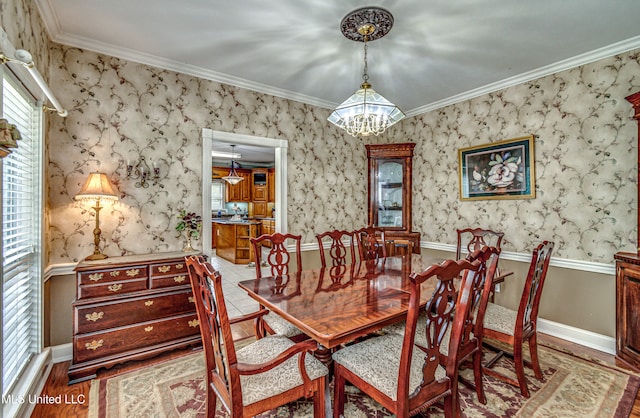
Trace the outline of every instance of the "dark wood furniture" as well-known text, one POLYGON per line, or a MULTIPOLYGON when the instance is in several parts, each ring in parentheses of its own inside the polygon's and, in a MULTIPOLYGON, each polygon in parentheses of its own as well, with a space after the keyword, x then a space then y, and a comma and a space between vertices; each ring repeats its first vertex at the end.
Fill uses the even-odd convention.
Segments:
POLYGON ((200 343, 200 332, 184 256, 189 253, 176 252, 117 257, 96 261, 83 261, 76 266, 76 298, 72 305, 73 313, 73 360, 69 370, 69 384, 93 378, 99 368, 108 368, 126 361, 150 357, 171 349, 179 348, 200 343))
POLYGON ((359 229, 353 232, 356 238, 360 260, 373 260, 387 256, 387 240, 385 230, 381 228, 369 226, 364 228, 359 229))
MULTIPOLYGON (((268 267, 271 276, 277 277, 271 284, 272 291, 275 296, 282 295, 289 282, 289 278, 302 269, 301 252, 301 235, 275 233, 271 235, 264 234, 257 238, 251 238, 251 245, 256 256, 255 260, 256 278, 260 279, 262 275, 262 265, 264 261, 268 267), (295 246, 295 271, 292 265, 292 257, 287 248, 287 243, 293 241, 295 246), (263 258, 261 247, 264 243, 269 243, 269 250, 267 255, 263 258)), ((272 312, 263 316, 256 321, 256 333, 259 339, 268 334, 286 336, 298 342, 308 337, 297 327, 277 314, 272 312)), ((297 279, 298 287, 300 278, 298 275, 297 279)), ((284 300, 288 298, 280 298, 284 300)))
MULTIPOLYGON (((640 209, 637 209, 637 230, 636 253, 628 252, 618 252, 614 257, 616 264, 616 358, 640 371, 640 330, 638 326, 638 319, 640 315, 640 209)), ((633 117, 638 123, 638 135, 640 139, 640 91, 625 98, 633 105, 634 113, 633 117)), ((638 179, 640 179, 640 146, 638 152, 638 179)), ((638 196, 640 196, 640 180, 638 186, 638 196)))
POLYGON ((457 242, 456 259, 461 259, 474 251, 480 250, 484 246, 491 246, 501 250, 501 243, 505 233, 481 228, 465 228, 456 230, 457 236, 457 242))
POLYGON ((187 258, 187 263, 198 316, 201 325, 201 332, 206 363, 207 418, 216 416, 216 406, 218 398, 227 413, 232 417, 252 417, 261 413, 304 397, 314 397, 314 417, 325 417, 325 392, 327 368, 309 354, 317 347, 315 342, 309 341, 296 344, 284 337, 266 337, 248 346, 236 351, 231 331, 231 324, 254 319, 266 313, 264 310, 229 321, 223 294, 220 274, 201 258, 196 256, 187 258))
POLYGON ((327 267, 327 262, 325 252, 325 242, 329 242, 330 246, 328 252, 332 267, 343 266, 355 262, 356 260, 354 245, 354 234, 352 231, 338 230, 331 230, 316 235, 320 252, 321 266, 323 267, 327 267), (349 254, 350 258, 346 258, 349 254))
POLYGON ((247 264, 255 260, 255 257, 250 242, 250 238, 260 236, 262 223, 257 221, 245 221, 241 222, 222 220, 217 220, 213 222, 216 238, 215 236, 216 248, 216 255, 235 264, 247 264))
POLYGON ((542 379, 542 373, 539 365, 537 349, 537 323, 539 304, 554 244, 553 242, 544 241, 533 250, 532 258, 517 312, 489 302, 485 313, 483 337, 501 342, 510 346, 512 353, 517 380, 490 368, 504 352, 500 351, 497 355, 486 363, 484 373, 499 378, 510 384, 519 387, 523 396, 530 397, 524 372, 525 363, 533 369, 536 378, 542 379), (523 356, 523 343, 528 342, 531 361, 526 363, 523 356))
POLYGON ((406 418, 414 415, 443 398, 445 418, 460 417, 461 413, 458 397, 458 368, 460 352, 458 347, 462 343, 466 329, 468 335, 472 303, 471 288, 481 261, 472 263, 466 260, 448 260, 439 265, 433 265, 423 272, 411 274, 409 290, 410 294, 405 336, 390 334, 369 339, 340 349, 334 355, 334 418, 344 415, 345 391, 345 381, 349 382, 374 399, 397 417, 406 418), (421 285, 426 282, 436 282, 435 294, 428 293, 429 301, 423 310, 421 300, 421 285), (418 349, 414 342, 417 333, 429 336, 428 348, 425 353, 418 349), (444 362, 440 364, 439 353, 443 340, 448 337, 449 350, 444 362), (463 273, 464 278, 458 293, 454 283, 463 273), (418 327, 418 318, 421 311, 426 315, 426 320, 418 327))
MULTIPOLYGON (((388 324, 405 319, 409 302, 410 282, 409 277, 412 271, 422 271, 434 263, 442 260, 426 255, 413 254, 409 256, 399 256, 359 262, 344 269, 342 279, 334 275, 331 280, 345 284, 344 286, 334 286, 330 291, 326 291, 326 286, 319 286, 319 282, 328 273, 323 269, 302 270, 299 285, 292 280, 276 294, 273 290, 274 277, 266 277, 238 282, 239 286, 245 290, 253 299, 293 324, 324 347, 329 349, 371 333, 388 324)), ((434 281, 428 281, 423 284, 421 300, 422 304, 426 303, 435 287, 434 281)))
POLYGON ((415 143, 395 143, 397 144, 365 145, 367 151, 368 165, 368 225, 384 229, 387 240, 403 239, 412 241, 413 250, 416 254, 420 252, 420 233, 411 231, 412 225, 412 160, 415 143))

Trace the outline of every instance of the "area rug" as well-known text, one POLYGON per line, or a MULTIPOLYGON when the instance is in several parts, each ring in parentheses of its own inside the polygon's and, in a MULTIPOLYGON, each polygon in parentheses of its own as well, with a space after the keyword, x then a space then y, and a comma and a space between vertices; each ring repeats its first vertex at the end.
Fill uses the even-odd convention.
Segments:
MULTIPOLYGON (((538 347, 544 376, 544 381, 538 381, 531 370, 526 369, 531 397, 527 399, 521 396, 518 389, 490 376, 484 376, 487 405, 477 402, 475 392, 461 385, 460 389, 462 413, 469 418, 492 417, 591 417, 595 418, 610 417, 620 418, 629 416, 640 385, 640 377, 613 367, 605 367, 547 347, 538 347)), ((120 375, 92 381, 89 399, 89 418, 132 418, 136 417, 205 418, 204 354, 199 352, 120 375)), ((345 407, 345 418, 384 417, 392 415, 377 403, 351 386, 347 386, 347 403, 345 407)), ((302 400, 259 415, 263 418, 273 418, 313 417, 312 402, 302 400)), ((503 356, 494 367, 508 374, 513 370, 511 360, 503 356)), ((435 408, 425 416, 441 418, 443 414, 440 409, 435 408)), ((461 375, 472 378, 472 370, 463 370, 461 375)), ((224 418, 227 414, 219 410, 215 417, 224 418)))

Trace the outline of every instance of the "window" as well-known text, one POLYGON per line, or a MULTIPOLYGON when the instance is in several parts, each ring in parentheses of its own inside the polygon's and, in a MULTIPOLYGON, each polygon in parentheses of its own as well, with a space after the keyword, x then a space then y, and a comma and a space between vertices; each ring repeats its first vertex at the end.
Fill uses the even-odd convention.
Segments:
POLYGON ((1 230, 2 280, 2 396, 11 391, 32 358, 41 351, 41 286, 42 266, 41 249, 43 212, 42 205, 41 110, 29 94, 5 72, 2 76, 2 117, 18 127, 22 137, 14 151, 2 160, 2 219, 1 230))
POLYGON ((224 197, 225 189, 225 185, 223 181, 219 181, 213 180, 211 187, 211 208, 212 212, 216 212, 219 210, 225 209, 225 201, 224 197))

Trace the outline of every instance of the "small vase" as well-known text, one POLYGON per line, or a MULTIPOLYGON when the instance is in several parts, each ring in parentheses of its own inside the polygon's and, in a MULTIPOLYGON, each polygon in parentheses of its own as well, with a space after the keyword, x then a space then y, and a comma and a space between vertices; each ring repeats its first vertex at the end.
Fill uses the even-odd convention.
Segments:
POLYGON ((194 251, 194 250, 191 244, 191 239, 190 235, 187 235, 187 241, 185 247, 183 248, 183 252, 190 252, 194 251))

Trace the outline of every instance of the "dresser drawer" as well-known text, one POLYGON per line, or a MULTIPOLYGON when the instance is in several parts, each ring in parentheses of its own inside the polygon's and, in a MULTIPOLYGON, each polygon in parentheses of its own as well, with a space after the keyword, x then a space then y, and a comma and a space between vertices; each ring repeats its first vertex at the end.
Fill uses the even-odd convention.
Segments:
POLYGON ((120 294, 146 290, 147 288, 147 277, 143 277, 138 279, 126 281, 108 282, 97 285, 80 285, 78 289, 78 298, 81 299, 106 296, 116 296, 120 294))
POLYGON ((75 323, 76 324, 75 333, 79 334, 92 332, 173 316, 179 314, 195 312, 195 305, 191 290, 187 288, 155 296, 149 296, 123 299, 101 303, 83 304, 74 307, 75 323))
POLYGON ((148 278, 148 267, 145 265, 139 265, 137 266, 129 266, 125 267, 100 270, 93 270, 81 272, 78 273, 78 281, 80 285, 89 285, 98 284, 106 282, 123 281, 141 278, 148 278))
POLYGON ((189 337, 199 335, 200 331, 197 316, 194 312, 193 314, 185 314, 160 320, 133 325, 96 333, 74 336, 74 363, 90 361, 139 349, 148 348, 154 345, 189 337))
POLYGON ((160 264, 153 264, 150 266, 151 270, 150 288, 154 289, 174 286, 189 285, 190 281, 186 264, 183 259, 178 261, 168 262, 160 264))

